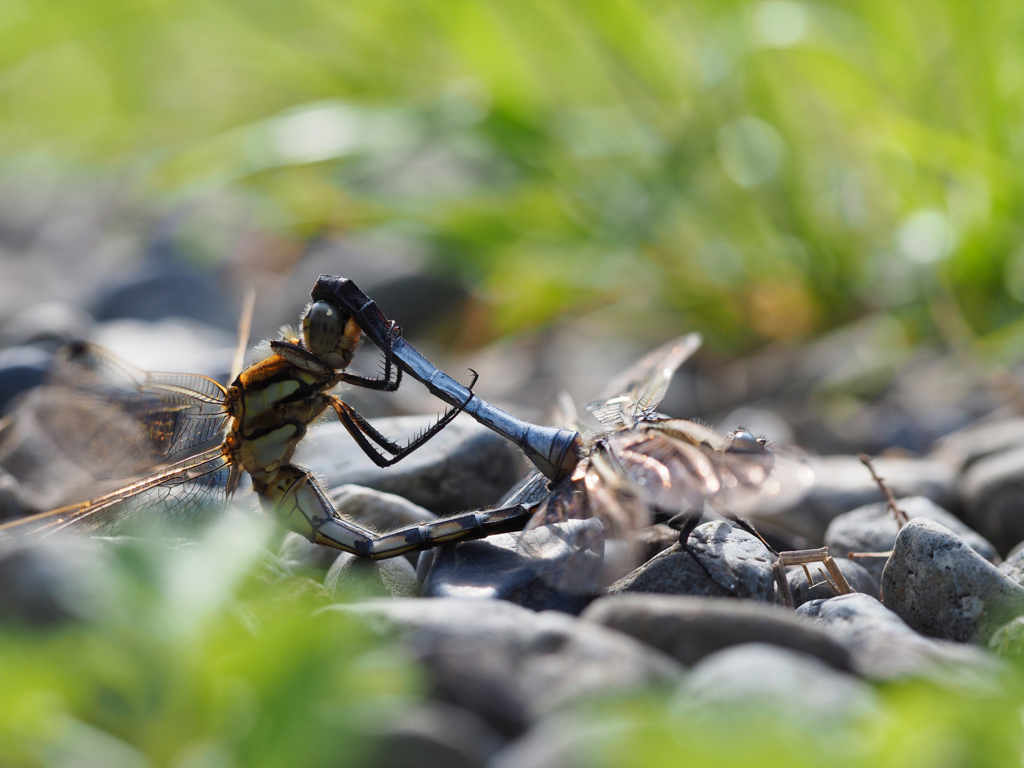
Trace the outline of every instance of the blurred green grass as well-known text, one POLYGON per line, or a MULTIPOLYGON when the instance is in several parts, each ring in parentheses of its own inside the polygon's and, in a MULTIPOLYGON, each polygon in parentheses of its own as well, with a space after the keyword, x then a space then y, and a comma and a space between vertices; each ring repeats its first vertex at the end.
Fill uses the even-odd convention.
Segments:
POLYGON ((948 311, 974 335, 995 339, 986 349, 1015 357, 1024 291, 1024 259, 1020 231, 1023 165, 1024 6, 1004 0, 987 3, 983 14, 959 1, 755 2, 406 0, 259 2, 7 0, 0 8, 0 160, 38 154, 82 167, 118 168, 152 194, 186 198, 213 189, 231 189, 258 199, 268 225, 302 236, 397 226, 426 244, 438 269, 455 270, 494 303, 496 333, 529 329, 564 314, 617 304, 640 308, 640 319, 703 331, 713 346, 740 351, 773 340, 801 340, 867 312, 892 312, 919 338, 935 338, 948 311))

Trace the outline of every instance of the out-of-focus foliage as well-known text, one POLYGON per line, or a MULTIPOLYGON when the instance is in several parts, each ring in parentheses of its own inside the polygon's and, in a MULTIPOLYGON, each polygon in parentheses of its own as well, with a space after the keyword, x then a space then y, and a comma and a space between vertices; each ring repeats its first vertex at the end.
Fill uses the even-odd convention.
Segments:
POLYGON ((226 185, 258 192, 268 220, 300 234, 389 226, 423 241, 439 261, 480 283, 499 308, 499 331, 538 325, 561 313, 617 302, 678 313, 679 323, 732 346, 803 337, 871 309, 893 309, 927 333, 938 305, 983 335, 1002 329, 1013 339, 1024 293, 1024 257, 1020 229, 1024 180, 1024 5, 1006 0, 986 3, 984 13, 958 0, 762 2, 400 0, 263 2, 166 0, 8 0, 0 6, 0 153, 9 158, 31 152, 130 169, 155 189, 187 196, 226 185))
POLYGON ((355 620, 334 612, 316 612, 327 600, 319 585, 277 573, 259 543, 266 533, 235 522, 218 526, 206 542, 176 550, 143 539, 106 543, 105 556, 62 588, 69 612, 81 614, 81 620, 39 626, 23 624, 6 615, 0 617, 0 765, 197 766, 364 765, 373 746, 368 734, 387 720, 389 710, 417 692, 419 678, 414 667, 355 620))
POLYGON ((1022 741, 1019 713, 1024 700, 1017 678, 1008 674, 1005 688, 956 692, 919 681, 890 684, 877 690, 879 704, 857 717, 828 722, 807 723, 787 709, 712 706, 700 709, 651 696, 604 706, 592 718, 605 727, 593 729, 583 764, 608 767, 688 765, 745 768, 755 764, 769 768, 810 768, 823 765, 840 768, 869 765, 887 768, 908 768, 925 765, 994 768, 1018 764, 1022 741))
MULTIPOLYGON (((216 525, 207 540, 175 549, 156 541, 121 539, 94 545, 101 554, 64 589, 67 611, 79 619, 29 625, 3 615, 0 625, 0 766, 96 765, 141 768, 149 766, 341 766, 370 764, 374 734, 401 724, 401 716, 424 688, 420 677, 391 640, 373 635, 358 620, 337 611, 317 611, 328 599, 318 584, 281 573, 261 544, 267 532, 238 517, 216 525)), ((629 699, 588 702, 541 722, 572 746, 573 764, 593 766, 654 766, 701 765, 774 768, 938 765, 992 767, 1019 764, 1022 745, 1021 713, 1024 699, 1019 670, 1007 665, 997 679, 966 681, 963 688, 943 688, 917 680, 879 687, 856 707, 843 705, 841 714, 799 712, 776 706, 700 705, 677 692, 641 691, 629 699)))

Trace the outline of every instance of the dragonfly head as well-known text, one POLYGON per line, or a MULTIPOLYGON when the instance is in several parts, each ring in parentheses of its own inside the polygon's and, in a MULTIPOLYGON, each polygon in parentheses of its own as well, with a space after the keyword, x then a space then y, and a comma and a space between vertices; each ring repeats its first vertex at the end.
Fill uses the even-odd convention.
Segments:
POLYGON ((744 454, 758 454, 771 453, 768 444, 768 439, 763 436, 756 436, 747 429, 741 427, 732 431, 728 436, 728 441, 725 448, 728 452, 744 454))
POLYGON ((350 364, 362 330, 351 316, 329 301, 321 300, 309 305, 302 317, 302 335, 306 347, 326 364, 337 370, 344 369, 350 364))

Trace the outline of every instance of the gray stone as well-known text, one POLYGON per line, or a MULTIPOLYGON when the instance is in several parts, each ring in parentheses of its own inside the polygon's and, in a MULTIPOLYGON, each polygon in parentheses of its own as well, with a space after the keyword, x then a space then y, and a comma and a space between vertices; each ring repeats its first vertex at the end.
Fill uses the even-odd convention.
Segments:
POLYGON ((28 307, 7 320, 0 328, 0 343, 7 347, 16 347, 22 345, 36 345, 47 348, 88 337, 93 320, 85 311, 68 303, 57 301, 46 301, 28 307))
POLYGON ((584 611, 580 618, 621 631, 672 656, 686 666, 692 666, 708 655, 729 646, 753 642, 762 642, 809 654, 836 668, 850 670, 849 653, 842 645, 808 622, 796 618, 791 611, 750 601, 685 596, 629 593, 599 598, 584 611))
MULTIPOLYGON (((403 497, 358 485, 347 484, 330 490, 329 497, 339 514, 351 518, 374 531, 385 533, 401 527, 434 521, 438 516, 403 497)), ((419 551, 404 555, 414 567, 418 563, 419 551)))
POLYGON ((670 686, 676 684, 683 670, 677 661, 622 634, 557 612, 536 613, 504 601, 456 599, 374 601, 326 608, 360 617, 388 636, 397 632, 411 652, 422 662, 433 680, 436 698, 472 710, 505 735, 518 735, 539 719, 576 702, 650 686, 670 686))
POLYGON ((1024 660, 1024 616, 1018 616, 995 631, 989 641, 988 647, 999 656, 1019 663, 1024 660))
MULTIPOLYGON (((771 521, 807 538, 815 546, 819 545, 829 524, 839 515, 873 502, 883 500, 883 495, 867 469, 856 456, 838 455, 811 459, 804 464, 804 470, 813 474, 813 482, 783 508, 771 510, 771 521)), ((902 458, 876 458, 874 462, 875 469, 897 497, 924 496, 931 499, 941 506, 949 506, 954 500, 955 473, 948 464, 937 460, 902 458)))
POLYGON ((278 556, 283 566, 293 573, 302 573, 318 577, 321 581, 331 566, 341 553, 339 550, 310 542, 308 538, 294 532, 289 532, 285 536, 278 550, 278 556))
POLYGON ((379 597, 403 598, 418 596, 419 590, 415 569, 404 556, 374 561, 348 553, 342 552, 336 558, 324 578, 324 586, 334 599, 352 600, 379 597))
POLYGON ((510 743, 488 764, 488 768, 589 768, 602 763, 601 745, 608 732, 608 723, 602 719, 595 719, 578 712, 566 712, 552 715, 536 725, 521 737, 510 743))
POLYGON ((850 650, 854 671, 870 680, 883 681, 911 677, 924 677, 937 682, 969 682, 992 674, 993 666, 991 658, 975 647, 923 637, 908 626, 900 617, 870 596, 858 593, 809 602, 797 608, 797 615, 815 620, 827 632, 850 650))
POLYGON ((938 442, 931 454, 932 458, 946 462, 960 474, 979 460, 1020 447, 1024 445, 1024 417, 1004 417, 995 420, 975 422, 947 436, 938 442))
POLYGON ((340 514, 353 519, 363 525, 376 531, 385 532, 404 526, 430 522, 438 519, 436 515, 401 496, 353 484, 347 484, 332 488, 329 494, 330 499, 340 514))
POLYGON ((1000 570, 1018 584, 1024 585, 1024 546, 1010 553, 1007 559, 998 565, 1000 570))
POLYGON ((1006 553, 1024 539, 1024 446, 994 454, 978 460, 960 477, 959 489, 963 500, 965 519, 970 526, 991 541, 1000 552, 1006 553))
POLYGON ((915 630, 934 637, 964 642, 985 642, 994 630, 1024 610, 1024 589, 971 549, 951 531, 937 523, 919 518, 907 524, 898 534, 893 552, 883 572, 882 591, 884 604, 895 612, 915 630))
POLYGON ((52 358, 51 352, 33 346, 20 346, 0 350, 0 414, 19 395, 27 390, 39 385, 44 381, 49 369, 52 358))
POLYGON ((18 539, 0 540, 0 618, 15 619, 37 625, 53 624, 74 619, 94 620, 109 609, 112 597, 102 589, 107 562, 103 545, 97 540, 68 535, 36 540, 18 539))
POLYGON ((718 597, 744 597, 774 603, 774 583, 772 571, 772 555, 757 538, 725 521, 718 520, 700 525, 690 535, 686 547, 677 544, 661 553, 608 587, 607 593, 644 592, 699 595, 718 597))
POLYGON ((372 734, 378 738, 378 748, 366 764, 368 768, 483 768, 491 757, 503 746, 503 740, 488 724, 470 711, 438 702, 428 700, 390 714, 376 729, 371 722, 372 734))
POLYGON ((423 579, 421 594, 425 597, 482 597, 502 599, 535 610, 556 610, 577 615, 602 587, 602 528, 598 520, 573 520, 512 534, 497 534, 482 540, 463 542, 436 549, 428 575, 423 579))
MULTIPOLYGON (((327 422, 310 429, 297 462, 312 469, 330 488, 352 483, 399 495, 436 514, 486 507, 498 500, 517 478, 518 463, 515 449, 504 439, 464 415, 460 415, 428 443, 392 467, 378 468, 363 452, 340 423, 327 422)), ((435 417, 416 416, 372 420, 373 427, 401 443, 405 436, 413 436, 432 424, 435 417)))
MULTIPOLYGON (((899 527, 886 502, 875 502, 839 516, 829 526, 825 534, 825 543, 833 557, 845 559, 849 552, 883 552, 892 551, 899 527)), ((955 533, 969 546, 988 561, 995 561, 999 556, 992 544, 953 515, 925 496, 898 499, 898 505, 908 518, 923 518, 937 522, 955 533)), ((869 571, 879 580, 887 558, 860 558, 857 562, 869 571)))
MULTIPOLYGON (((799 606, 811 600, 831 598, 839 594, 826 579, 824 566, 817 564, 807 564, 807 571, 798 566, 789 568, 787 572, 787 578, 794 605, 799 606), (811 582, 807 577, 808 570, 811 575, 811 582)), ((852 589, 878 599, 880 592, 879 579, 857 562, 843 558, 835 557, 834 561, 852 589)))
POLYGON ((733 716, 737 710, 748 712, 782 712, 805 727, 809 724, 827 725, 841 723, 871 711, 877 703, 869 685, 853 676, 840 672, 811 656, 773 645, 748 643, 730 647, 707 656, 692 669, 679 688, 675 704, 683 712, 690 710, 719 709, 727 711, 733 716))
POLYGON ((642 528, 636 532, 636 543, 640 548, 642 561, 645 562, 671 547, 679 542, 679 531, 663 523, 642 528))

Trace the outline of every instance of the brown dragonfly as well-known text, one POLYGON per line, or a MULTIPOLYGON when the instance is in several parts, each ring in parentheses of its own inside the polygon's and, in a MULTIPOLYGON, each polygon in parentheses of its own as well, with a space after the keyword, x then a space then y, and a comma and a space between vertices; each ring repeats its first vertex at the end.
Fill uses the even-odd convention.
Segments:
POLYGON ((32 411, 37 420, 46 421, 54 404, 77 409, 81 421, 88 425, 74 438, 86 463, 103 455, 102 444, 118 444, 118 454, 133 459, 122 471, 158 467, 146 476, 90 500, 6 523, 0 532, 14 536, 45 536, 68 529, 110 535, 155 514, 187 526, 234 494, 243 471, 248 474, 264 508, 283 526, 319 543, 370 558, 387 558, 446 542, 521 528, 528 510, 522 507, 465 513, 384 533, 374 532, 334 510, 323 487, 309 471, 292 463, 292 456, 310 424, 331 410, 366 454, 381 467, 389 466, 423 445, 464 409, 517 443, 540 469, 556 477, 575 465, 581 443, 578 433, 525 423, 476 398, 472 391, 434 369, 435 382, 449 382, 458 402, 431 427, 404 445, 389 440, 332 391, 343 384, 385 391, 397 390, 408 362, 396 368, 395 350, 410 354, 397 324, 385 320, 373 302, 348 281, 323 275, 301 320, 301 331, 269 343, 269 356, 242 371, 228 387, 200 375, 149 373, 134 369, 94 345, 80 343, 64 349, 49 386, 43 388, 32 411), (379 319, 375 342, 383 349, 384 367, 379 379, 347 373, 362 332, 359 317, 379 319), (347 285, 351 291, 340 302, 320 290, 325 281, 347 285))
MULTIPOLYGON (((619 538, 648 523, 653 512, 680 513, 720 498, 732 487, 755 487, 767 476, 773 457, 764 440, 740 429, 725 438, 695 422, 667 417, 655 412, 677 367, 698 347, 700 338, 692 334, 654 351, 609 387, 612 393, 590 408, 603 426, 585 437, 575 430, 540 426, 519 420, 486 402, 435 367, 401 337, 400 329, 348 279, 321 275, 302 320, 302 333, 270 342, 268 357, 241 372, 228 388, 198 375, 145 373, 130 367, 94 346, 83 343, 66 349, 52 385, 41 392, 63 403, 77 403, 98 427, 79 431, 80 454, 90 455, 89 446, 113 441, 136 460, 132 469, 159 468, 140 479, 80 504, 63 507, 0 526, 6 534, 42 536, 69 529, 111 534, 153 514, 185 523, 204 517, 235 491, 242 472, 248 473, 265 509, 284 526, 322 544, 372 558, 391 557, 444 543, 530 527, 538 527, 573 518, 599 518, 605 538, 619 538), (462 410, 519 446, 540 472, 510 503, 502 508, 469 512, 384 533, 372 531, 334 510, 317 479, 290 461, 309 424, 330 408, 367 455, 380 466, 391 465, 428 441, 462 410), (417 379, 452 408, 429 429, 402 447, 383 435, 331 391, 341 383, 392 392, 400 385, 403 372, 417 379), (384 369, 380 379, 346 373, 362 333, 383 351, 384 369)), ((45 402, 34 410, 44 419, 49 410, 45 402)))

